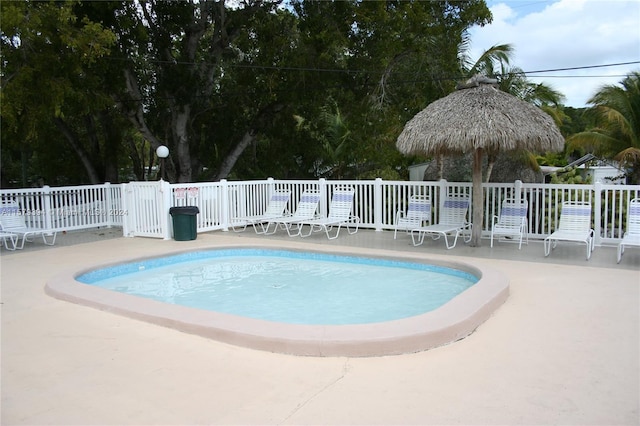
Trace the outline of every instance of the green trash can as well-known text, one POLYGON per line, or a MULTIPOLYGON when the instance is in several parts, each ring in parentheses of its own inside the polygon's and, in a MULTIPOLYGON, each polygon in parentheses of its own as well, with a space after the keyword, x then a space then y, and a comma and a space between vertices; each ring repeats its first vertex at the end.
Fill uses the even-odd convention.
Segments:
POLYGON ((197 222, 196 217, 199 212, 198 206, 184 206, 180 207, 170 207, 169 212, 172 217, 174 241, 184 241, 195 240, 197 236, 197 222))

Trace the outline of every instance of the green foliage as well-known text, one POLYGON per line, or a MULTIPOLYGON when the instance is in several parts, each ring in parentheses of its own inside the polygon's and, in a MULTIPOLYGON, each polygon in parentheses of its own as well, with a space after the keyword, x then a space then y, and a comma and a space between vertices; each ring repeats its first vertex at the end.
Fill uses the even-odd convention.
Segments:
POLYGON ((580 174, 580 170, 574 167, 566 169, 562 169, 562 173, 555 173, 551 175, 551 182, 549 183, 556 184, 592 184, 590 177, 585 178, 580 174))
POLYGON ((568 139, 569 147, 586 150, 600 156, 616 160, 629 169, 629 175, 634 183, 640 183, 640 72, 632 72, 619 85, 604 85, 588 102, 595 105, 586 112, 594 124, 590 129, 576 134, 568 139))
POLYGON ((12 182, 25 186, 40 181, 50 184, 96 182, 110 179, 105 172, 110 162, 112 170, 116 167, 108 156, 120 151, 106 142, 109 138, 95 133, 99 112, 113 106, 113 100, 105 89, 106 76, 102 61, 115 42, 115 35, 100 24, 85 17, 80 18, 76 12, 77 2, 1 2, 2 26, 2 87, 0 112, 3 121, 2 168, 3 185, 12 182), (21 165, 20 177, 8 173, 16 167, 8 166, 7 162, 19 157, 21 165))
POLYGON ((144 169, 154 163, 153 147, 160 143, 170 146, 169 168, 180 179, 209 179, 227 164, 233 164, 228 176, 240 179, 263 177, 312 177, 321 169, 337 177, 356 177, 380 174, 395 176, 409 161, 395 150, 395 140, 405 122, 424 106, 454 89, 454 80, 441 78, 458 74, 458 47, 470 26, 488 24, 492 18, 484 1, 384 2, 292 0, 279 9, 279 1, 244 2, 235 7, 227 7, 224 2, 187 0, 179 2, 141 1, 103 2, 53 1, 2 2, 2 113, 3 126, 2 163, 3 184, 39 174, 50 184, 57 175, 66 174, 68 183, 114 180, 114 170, 144 179, 144 169), (305 117, 316 131, 298 132, 294 116, 305 117), (52 154, 56 160, 42 161, 52 154))

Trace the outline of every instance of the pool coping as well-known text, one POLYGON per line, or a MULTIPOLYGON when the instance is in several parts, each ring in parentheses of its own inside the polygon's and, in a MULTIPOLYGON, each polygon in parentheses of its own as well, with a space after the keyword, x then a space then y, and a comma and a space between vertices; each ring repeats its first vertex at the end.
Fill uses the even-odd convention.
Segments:
POLYGON ((45 293, 55 298, 212 339, 233 345, 272 352, 296 355, 327 357, 332 356, 358 357, 396 355, 423 351, 455 342, 471 334, 483 323, 506 301, 509 295, 509 281, 506 275, 495 269, 470 263, 423 256, 419 257, 375 250, 358 253, 333 247, 295 248, 286 250, 414 262, 454 268, 476 275, 480 280, 439 308, 426 313, 408 318, 378 323, 350 325, 301 325, 280 323, 170 304, 116 292, 76 281, 75 277, 95 269, 117 265, 126 262, 141 261, 198 251, 244 248, 275 250, 273 246, 238 243, 206 248, 201 247, 188 250, 172 250, 159 255, 140 257, 93 265, 77 270, 67 271, 53 277, 45 284, 45 293))

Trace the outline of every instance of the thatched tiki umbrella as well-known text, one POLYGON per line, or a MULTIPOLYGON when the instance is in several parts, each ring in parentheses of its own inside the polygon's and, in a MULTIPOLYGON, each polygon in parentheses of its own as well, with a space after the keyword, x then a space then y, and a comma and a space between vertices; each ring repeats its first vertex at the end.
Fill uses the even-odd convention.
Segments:
POLYGON ((485 152, 490 152, 520 149, 536 152, 560 151, 564 145, 564 138, 550 116, 538 108, 496 88, 495 81, 482 77, 474 77, 453 93, 430 104, 406 124, 396 143, 399 150, 404 154, 421 153, 426 155, 459 154, 473 150, 473 209, 471 246, 480 246, 483 218, 482 161, 485 152))

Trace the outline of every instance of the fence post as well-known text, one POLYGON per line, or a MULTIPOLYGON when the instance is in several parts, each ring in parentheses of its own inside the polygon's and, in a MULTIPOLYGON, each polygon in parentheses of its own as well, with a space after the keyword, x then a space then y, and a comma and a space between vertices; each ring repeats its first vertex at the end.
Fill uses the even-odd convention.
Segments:
POLYGON ((594 196, 594 205, 594 245, 600 246, 602 241, 602 226, 601 222, 602 218, 602 183, 598 180, 593 186, 594 196))
MULTIPOLYGON (((122 210, 117 209, 113 208, 113 203, 111 191, 111 186, 110 182, 105 182, 104 185, 103 191, 105 191, 105 198, 104 196, 105 201, 103 207, 106 211, 107 217, 107 227, 110 229, 115 222, 112 218, 112 215, 116 212, 122 213, 122 210)), ((124 222, 124 217, 123 220, 124 222)))
POLYGON ((321 196, 319 205, 319 209, 321 217, 326 217, 328 209, 328 197, 329 197, 327 189, 328 187, 327 182, 325 178, 318 178, 318 189, 321 196))
POLYGON ((225 178, 220 180, 221 188, 221 204, 220 209, 221 219, 221 223, 223 227, 223 231, 229 231, 229 215, 231 207, 230 205, 229 188, 228 182, 225 178))
POLYGON ((515 197, 515 201, 517 205, 521 202, 522 198, 522 190, 523 182, 520 180, 516 180, 514 183, 515 197))
POLYGON ((47 229, 52 229, 53 225, 52 224, 52 213, 51 192, 51 188, 47 185, 42 187, 43 193, 43 199, 44 221, 45 219, 44 228, 47 229))
POLYGON ((169 210, 172 205, 172 192, 170 183, 162 179, 157 183, 159 183, 159 187, 161 199, 159 205, 160 203, 160 224, 164 240, 171 240, 171 227, 169 224, 169 210))
POLYGON ((374 192, 373 201, 374 205, 373 207, 375 230, 378 231, 382 231, 383 217, 382 211, 383 197, 382 192, 383 184, 383 180, 380 178, 376 178, 374 182, 374 192))
POLYGON ((132 237, 131 226, 131 222, 134 218, 136 213, 132 209, 133 205, 129 207, 129 201, 127 196, 128 184, 124 183, 120 183, 120 189, 121 209, 128 213, 122 218, 123 236, 126 237, 132 237))
POLYGON ((448 183, 446 179, 442 179, 438 181, 439 195, 439 200, 438 211, 439 211, 443 208, 444 202, 448 195, 447 192, 447 183, 448 183))

